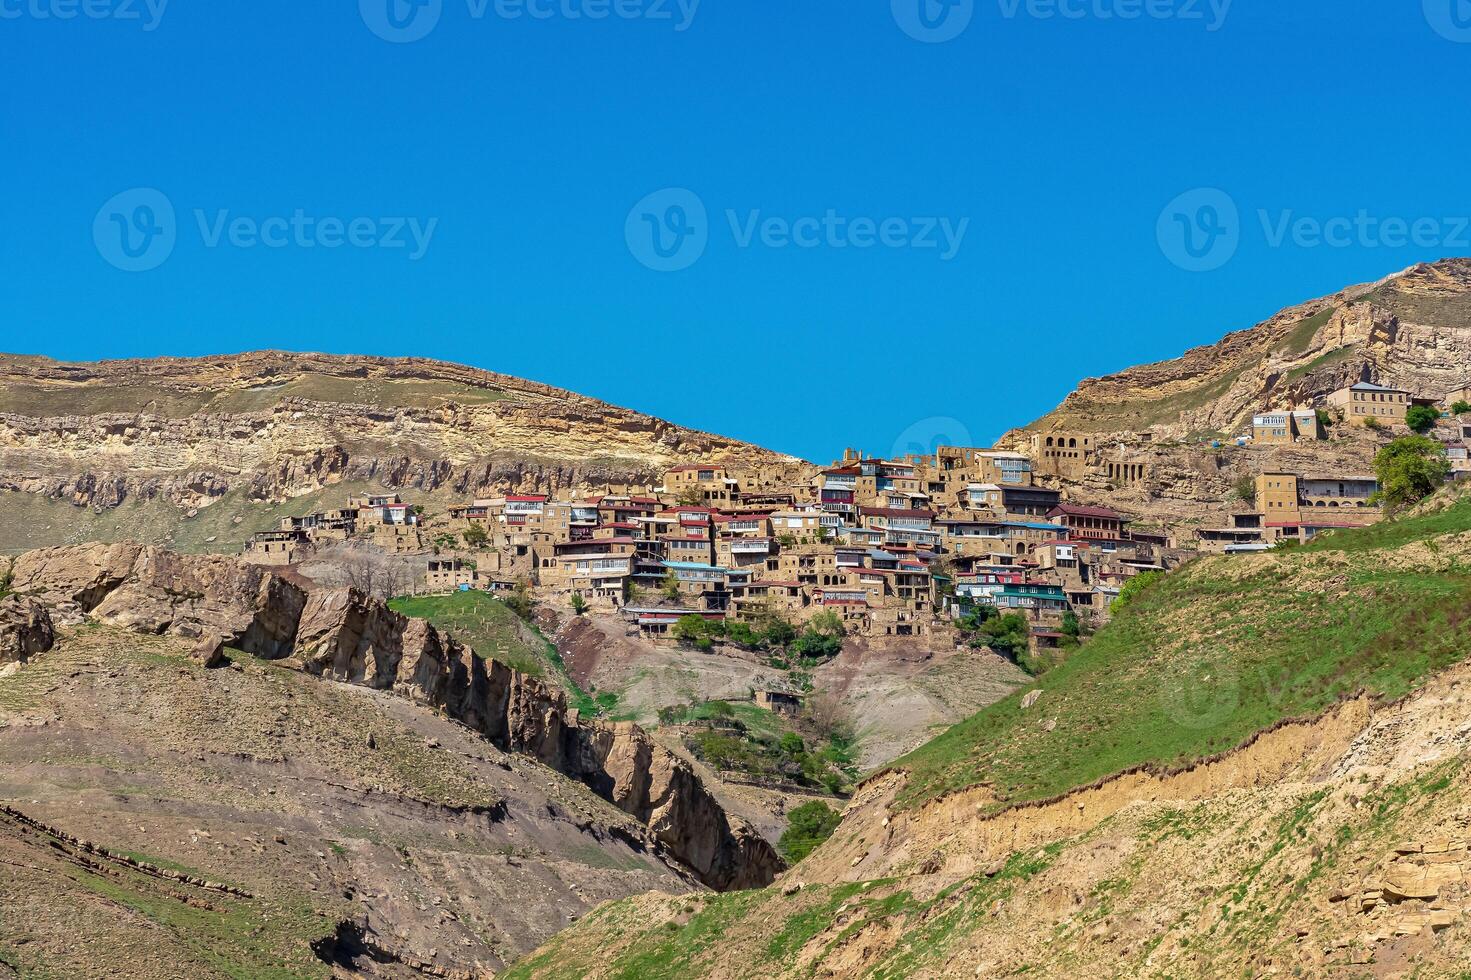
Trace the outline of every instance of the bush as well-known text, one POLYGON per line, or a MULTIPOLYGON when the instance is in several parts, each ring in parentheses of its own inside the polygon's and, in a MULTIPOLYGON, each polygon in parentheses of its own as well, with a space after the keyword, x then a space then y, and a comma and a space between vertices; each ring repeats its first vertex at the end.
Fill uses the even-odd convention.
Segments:
POLYGON ((1377 417, 1370 416, 1365 419, 1364 422, 1365 427, 1373 431, 1380 431, 1385 427, 1377 417))
POLYGON ((1451 407, 1452 414, 1459 416, 1467 413, 1471 413, 1471 403, 1464 400, 1457 400, 1451 407))
POLYGON ((1450 468, 1444 448, 1436 441, 1420 434, 1395 439, 1377 453, 1374 462, 1379 489, 1370 502, 1380 503, 1391 513, 1417 502, 1430 494, 1443 484, 1450 474, 1450 468))
POLYGON ((1151 571, 1141 573, 1127 580, 1121 590, 1119 596, 1114 599, 1110 605, 1110 613, 1116 615, 1124 609, 1136 599, 1138 595, 1163 576, 1164 572, 1151 571))
POLYGON ((1233 490, 1238 498, 1249 503, 1254 502, 1256 498, 1256 481, 1251 475, 1244 475, 1237 478, 1233 484, 1233 490))
POLYGON ((579 592, 574 592, 571 597, 571 604, 574 614, 580 616, 588 609, 588 603, 584 596, 579 592))
POLYGON ((462 532, 462 536, 467 546, 475 549, 479 549, 485 547, 489 540, 489 536, 486 530, 482 527, 478 525, 471 525, 462 532))
POLYGON ((671 633, 678 641, 691 645, 700 650, 707 651, 714 647, 712 636, 717 632, 712 627, 716 625, 708 622, 702 616, 695 614, 688 614, 678 618, 671 633))
POLYGON ((788 622, 779 618, 773 618, 763 630, 762 637, 766 645, 774 647, 785 647, 796 639, 798 635, 797 630, 788 622))
POLYGON ((1030 628, 1024 616, 1018 613, 1009 613, 989 618, 976 632, 972 645, 989 646, 1004 655, 1015 659, 1028 648, 1030 639, 1030 628))
POLYGON ((755 650, 764 647, 766 642, 764 638, 759 634, 747 623, 739 621, 731 621, 725 624, 725 632, 728 639, 733 643, 745 649, 755 650))
POLYGON ((832 836, 840 821, 840 814, 825 802, 811 801, 795 808, 790 812, 788 825, 778 844, 778 849, 789 863, 796 864, 822 843, 832 836))
POLYGON ((1423 434, 1433 429, 1440 419, 1440 413, 1432 407, 1421 405, 1413 405, 1406 412, 1406 423, 1411 430, 1418 434, 1423 434))
POLYGON ((1315 413, 1319 424, 1325 429, 1331 428, 1335 421, 1334 415, 1324 408, 1318 408, 1315 413))
POLYGON ((528 584, 524 580, 517 583, 512 593, 502 600, 507 607, 520 618, 530 622, 534 612, 536 601, 531 594, 528 584))
POLYGON ((673 569, 669 569, 664 578, 661 587, 662 592, 665 597, 670 600, 677 600, 681 594, 679 579, 673 569))

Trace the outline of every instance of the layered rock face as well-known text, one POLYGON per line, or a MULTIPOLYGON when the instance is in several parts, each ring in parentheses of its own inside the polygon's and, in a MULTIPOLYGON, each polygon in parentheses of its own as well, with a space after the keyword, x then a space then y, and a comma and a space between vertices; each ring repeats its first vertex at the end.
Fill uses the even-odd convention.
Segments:
POLYGON ((101 510, 132 500, 167 499, 185 510, 203 507, 238 489, 251 500, 280 501, 347 480, 425 492, 446 488, 458 496, 647 482, 669 465, 695 458, 729 463, 778 461, 786 458, 737 441, 695 431, 565 391, 482 370, 413 358, 395 359, 260 352, 235 356, 68 364, 46 359, 0 355, 0 488, 35 493, 101 510))
POLYGON ((1101 433, 1152 431, 1156 440, 1209 431, 1233 432, 1256 412, 1307 403, 1354 381, 1368 380, 1435 397, 1466 384, 1471 356, 1471 259, 1460 258, 1419 265, 1375 283, 1352 286, 1334 294, 1290 307, 1249 329, 1231 333, 1215 344, 1196 348, 1172 360, 1130 368, 1115 375, 1083 380, 1058 408, 1027 428, 1036 431, 1075 431, 1101 433))
POLYGON ((765 839, 725 813, 684 762, 656 745, 637 726, 582 722, 555 690, 496 661, 488 661, 427 622, 402 616, 355 590, 318 589, 311 583, 223 557, 185 556, 138 544, 94 544, 25 553, 13 565, 14 588, 49 603, 74 604, 99 621, 144 632, 222 638, 226 644, 330 680, 391 691, 435 707, 479 732, 505 750, 526 754, 577 780, 649 826, 652 835, 707 885, 720 889, 763 886, 782 868, 780 860, 765 839))
POLYGON ((0 666, 14 663, 23 665, 31 656, 50 650, 55 640, 53 625, 47 610, 39 601, 26 597, 11 595, 0 599, 0 666))

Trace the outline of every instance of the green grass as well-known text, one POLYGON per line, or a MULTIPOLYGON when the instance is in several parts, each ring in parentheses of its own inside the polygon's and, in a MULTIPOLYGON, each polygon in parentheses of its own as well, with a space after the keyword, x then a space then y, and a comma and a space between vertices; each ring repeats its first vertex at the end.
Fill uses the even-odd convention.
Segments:
POLYGON ((66 872, 78 887, 129 909, 168 933, 201 962, 235 980, 298 980, 302 978, 331 976, 331 969, 311 952, 310 942, 330 932, 330 923, 305 906, 282 905, 262 899, 251 900, 210 895, 208 908, 188 904, 156 886, 146 877, 128 871, 115 875, 101 875, 76 867, 66 872))
POLYGON ((1296 367, 1287 372, 1283 380, 1293 381, 1301 378, 1321 368, 1348 361, 1356 354, 1356 345, 1351 344, 1347 346, 1326 352, 1307 364, 1296 367))
POLYGON ((1283 350, 1291 354, 1300 354, 1307 350, 1317 331, 1328 322, 1336 311, 1336 307, 1328 307, 1316 314, 1301 321, 1293 327, 1292 331, 1287 337, 1283 350))
POLYGON ((586 716, 622 720, 630 719, 633 713, 623 710, 620 695, 611 691, 597 692, 596 696, 580 687, 571 676, 559 650, 533 626, 520 619, 505 603, 479 590, 439 596, 400 597, 390 601, 390 607, 403 615, 425 619, 468 644, 483 658, 496 660, 523 673, 560 687, 567 693, 570 705, 586 716))
POLYGON ((1450 563, 1436 573, 1400 569, 1378 560, 1382 551, 1433 536, 1471 530, 1471 501, 1460 500, 1444 510, 1361 531, 1345 532, 1286 555, 1202 559, 1153 585, 1070 659, 1040 679, 1041 700, 1028 711, 1019 707, 1024 690, 987 708, 893 764, 911 774, 899 803, 912 807, 949 791, 988 783, 997 795, 993 807, 1051 797, 1138 765, 1177 766, 1233 748, 1280 720, 1317 713, 1361 689, 1389 699, 1405 694, 1431 674, 1471 655, 1471 637, 1463 622, 1471 612, 1471 568, 1450 563), (1341 583, 1325 590, 1323 566, 1331 549, 1343 559, 1341 583))

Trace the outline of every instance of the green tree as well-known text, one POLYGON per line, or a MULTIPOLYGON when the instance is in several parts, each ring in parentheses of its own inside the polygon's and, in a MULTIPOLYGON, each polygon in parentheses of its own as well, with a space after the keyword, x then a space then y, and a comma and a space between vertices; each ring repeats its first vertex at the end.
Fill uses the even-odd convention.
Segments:
POLYGON ((1384 428, 1383 423, 1376 417, 1370 416, 1364 419, 1364 426, 1372 431, 1379 431, 1384 428))
POLYGON ((790 812, 788 826, 779 841, 778 848, 789 863, 796 864, 832 835, 840 822, 840 814, 825 802, 811 801, 795 808, 790 812))
POLYGON ((532 595, 528 584, 524 579, 517 582, 512 593, 502 600, 507 607, 520 618, 530 622, 534 612, 536 601, 532 595))
POLYGON ((709 625, 702 616, 695 614, 689 614, 679 617, 671 631, 676 639, 683 643, 689 644, 701 650, 710 650, 713 646, 713 640, 711 639, 709 625))
POLYGON ((677 575, 673 569, 668 569, 662 583, 661 589, 664 596, 670 600, 677 600, 680 596, 680 583, 677 575))
POLYGON ((1030 628, 1024 616, 1018 613, 1008 613, 987 620, 976 632, 973 644, 990 647, 1003 654, 1014 658, 1027 649, 1030 638, 1030 628))
POLYGON ((778 747, 781 752, 791 757, 805 752, 806 748, 803 738, 797 732, 785 732, 778 741, 778 747))
POLYGON ((1080 620, 1074 611, 1070 609, 1063 614, 1061 625, 1061 633, 1075 641, 1081 636, 1082 629, 1080 620))
POLYGON ((581 616, 588 609, 588 603, 584 596, 579 592, 574 592, 571 597, 571 605, 575 615, 581 616))
POLYGON ((767 645, 775 647, 784 647, 793 642, 797 637, 797 631, 790 623, 779 617, 773 616, 763 629, 762 637, 767 645))
POLYGON ((1413 432, 1423 434, 1433 429, 1440 419, 1440 413, 1435 409, 1429 406, 1419 405, 1413 405, 1406 412, 1406 423, 1413 432))
POLYGON ((1335 419, 1332 413, 1325 409, 1320 408, 1316 410, 1317 421, 1324 429, 1328 429, 1335 423, 1335 419))
POLYGON ((1450 467, 1443 445, 1421 434, 1395 439, 1377 453, 1374 462, 1379 488, 1372 501, 1383 505, 1389 513, 1394 513, 1426 497, 1442 485, 1450 474, 1450 467))
POLYGON ((477 549, 483 548, 487 544, 489 537, 485 529, 479 525, 472 524, 462 532, 462 536, 467 546, 477 549))
POLYGON ((1134 601, 1138 595, 1163 576, 1164 572, 1154 571, 1140 573, 1127 580, 1117 596, 1110 605, 1110 613, 1116 615, 1134 601))
POLYGON ((1250 474, 1239 476, 1234 482, 1233 489, 1239 499, 1249 503, 1254 502, 1256 498, 1256 481, 1250 474))
POLYGON ((1457 400, 1451 407, 1451 412, 1455 415, 1459 416, 1467 413, 1471 413, 1471 403, 1464 400, 1457 400))

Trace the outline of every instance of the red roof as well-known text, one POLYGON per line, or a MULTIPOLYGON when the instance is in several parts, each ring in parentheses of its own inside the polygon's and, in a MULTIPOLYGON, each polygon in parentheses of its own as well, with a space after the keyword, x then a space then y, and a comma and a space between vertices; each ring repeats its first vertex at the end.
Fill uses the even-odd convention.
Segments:
POLYGON ((1124 520, 1123 515, 1110 509, 1101 507, 1064 504, 1060 504, 1053 508, 1049 515, 1059 513, 1069 516, 1079 516, 1118 520, 1124 520))
POLYGON ((936 516, 934 511, 918 509, 860 507, 860 513, 864 516, 897 516, 918 517, 932 519, 936 516))

